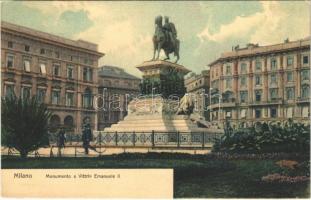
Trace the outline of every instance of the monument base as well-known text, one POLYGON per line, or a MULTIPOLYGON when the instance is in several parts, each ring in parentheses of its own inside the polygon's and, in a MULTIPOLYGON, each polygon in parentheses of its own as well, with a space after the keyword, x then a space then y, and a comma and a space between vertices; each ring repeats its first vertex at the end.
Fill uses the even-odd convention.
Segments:
POLYGON ((161 97, 150 98, 137 99, 130 102, 128 108, 128 114, 123 120, 116 124, 114 124, 110 127, 104 129, 104 132, 149 132, 153 131, 160 132, 190 132, 208 132, 208 128, 199 128, 196 122, 192 121, 188 115, 176 115, 178 107, 178 101, 174 100, 164 99, 161 97))

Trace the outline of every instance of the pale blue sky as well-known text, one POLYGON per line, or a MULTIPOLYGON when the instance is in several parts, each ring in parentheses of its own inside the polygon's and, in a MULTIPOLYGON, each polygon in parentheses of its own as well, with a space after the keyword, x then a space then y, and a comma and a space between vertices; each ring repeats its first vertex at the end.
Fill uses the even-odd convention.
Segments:
POLYGON ((100 64, 116 65, 124 68, 132 74, 140 75, 134 66, 152 58, 152 45, 151 38, 154 31, 154 18, 158 15, 167 15, 175 24, 181 44, 181 58, 179 63, 196 72, 206 69, 207 64, 213 61, 224 51, 230 51, 232 46, 239 44, 243 46, 248 42, 258 43, 264 45, 281 42, 288 37, 291 41, 309 36, 309 2, 303 1, 296 2, 292 1, 275 2, 269 1, 264 2, 254 1, 249 2, 227 1, 174 2, 162 1, 160 2, 2 2, 2 20, 10 22, 51 33, 73 39, 81 39, 97 43, 100 51, 106 54, 101 60, 100 64))

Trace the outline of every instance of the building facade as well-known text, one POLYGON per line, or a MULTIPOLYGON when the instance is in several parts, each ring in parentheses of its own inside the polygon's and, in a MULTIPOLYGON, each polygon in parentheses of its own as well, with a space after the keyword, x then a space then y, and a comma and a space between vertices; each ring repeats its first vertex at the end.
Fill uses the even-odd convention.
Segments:
POLYGON ((101 97, 102 102, 98 113, 98 129, 101 130, 114 124, 118 122, 124 118, 127 114, 127 107, 128 103, 140 93, 139 85, 142 80, 126 72, 121 68, 113 66, 106 66, 99 67, 98 73, 99 85, 99 93, 101 97))
POLYGON ((216 60, 210 64, 211 92, 211 112, 210 117, 212 121, 222 124, 225 119, 229 120, 236 126, 245 126, 260 121, 272 122, 273 121, 283 121, 292 118, 293 120, 305 123, 309 123, 310 109, 310 38, 290 42, 287 40, 280 44, 265 46, 260 46, 257 44, 248 44, 246 48, 235 47, 231 52, 224 53, 216 60))
POLYGON ((93 107, 93 97, 98 91, 97 75, 98 59, 104 55, 97 50, 97 45, 95 44, 80 40, 75 41, 24 27, 5 22, 1 22, 1 58, 2 97, 6 95, 14 94, 23 98, 36 95, 40 101, 45 102, 48 106, 49 110, 53 112, 49 124, 51 132, 56 131, 58 127, 62 126, 66 127, 68 131, 76 133, 81 132, 82 123, 89 123, 94 130, 97 126, 97 116, 96 111, 93 107))
POLYGON ((190 76, 185 79, 185 85, 187 93, 191 94, 194 101, 194 105, 195 105, 194 109, 194 113, 198 113, 204 119, 209 121, 210 116, 208 108, 209 102, 209 98, 210 78, 210 74, 209 70, 204 70, 199 74, 198 75, 194 73, 190 74, 190 76))

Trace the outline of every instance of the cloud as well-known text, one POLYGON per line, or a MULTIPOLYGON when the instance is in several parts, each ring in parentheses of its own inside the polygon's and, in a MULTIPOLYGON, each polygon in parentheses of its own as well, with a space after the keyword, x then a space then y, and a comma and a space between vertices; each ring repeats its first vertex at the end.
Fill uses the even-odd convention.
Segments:
MULTIPOLYGON (((290 10, 286 10, 283 5, 279 2, 272 1, 268 2, 264 1, 265 2, 261 2, 262 8, 262 12, 257 12, 252 15, 245 17, 237 16, 231 23, 225 24, 220 27, 219 31, 215 33, 211 33, 209 27, 204 28, 197 36, 199 37, 202 42, 206 40, 221 42, 224 42, 229 39, 236 38, 249 38, 250 42, 258 43, 263 44, 268 44, 280 42, 285 38, 290 37, 293 39, 298 39, 307 35, 308 34, 308 30, 301 27, 308 27, 308 19, 296 14, 300 12, 298 10, 294 16, 289 14, 293 12, 290 10), (293 26, 299 28, 293 31, 293 26)), ((306 11, 301 13, 307 13, 306 11)))
POLYGON ((218 1, 198 2, 119 2, 79 1, 58 1, 30 2, 25 1, 21 2, 5 2, 2 6, 2 18, 8 21, 72 39, 81 39, 98 44, 99 50, 106 54, 100 61, 100 65, 106 64, 119 66, 124 68, 129 72, 138 76, 142 74, 134 67, 144 61, 151 59, 153 51, 152 36, 154 32, 154 17, 158 15, 168 15, 176 25, 181 43, 180 53, 181 57, 179 63, 192 70, 199 72, 209 63, 216 59, 221 52, 230 50, 232 45, 243 44, 250 42, 259 43, 260 45, 277 43, 288 37, 292 40, 302 38, 308 35, 309 31, 309 2, 282 1, 246 2, 231 1, 225 2, 218 1))

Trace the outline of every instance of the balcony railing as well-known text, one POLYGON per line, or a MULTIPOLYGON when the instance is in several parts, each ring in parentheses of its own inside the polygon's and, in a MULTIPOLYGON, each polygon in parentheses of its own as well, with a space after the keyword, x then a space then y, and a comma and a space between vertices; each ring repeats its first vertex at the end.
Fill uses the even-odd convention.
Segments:
POLYGON ((309 103, 310 101, 310 97, 298 97, 297 99, 297 103, 309 103))

